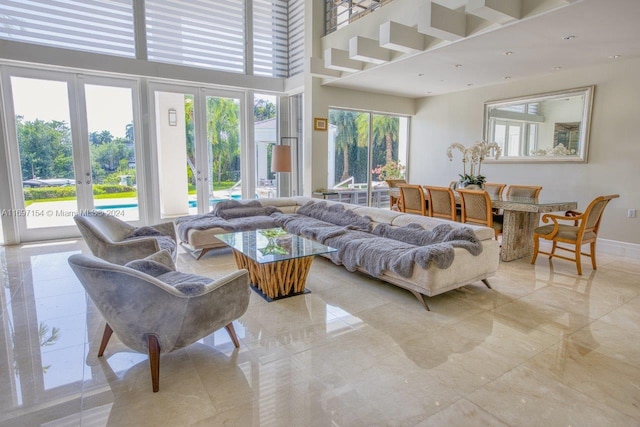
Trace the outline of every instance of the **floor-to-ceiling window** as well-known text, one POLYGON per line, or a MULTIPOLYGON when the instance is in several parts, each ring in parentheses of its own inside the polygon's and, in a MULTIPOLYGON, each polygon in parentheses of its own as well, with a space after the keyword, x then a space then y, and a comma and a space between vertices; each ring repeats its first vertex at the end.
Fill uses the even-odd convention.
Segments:
POLYGON ((151 88, 154 107, 155 124, 153 137, 157 156, 157 172, 160 218, 169 218, 192 213, 207 213, 213 204, 221 200, 242 197, 241 142, 241 104, 242 94, 206 90, 198 88, 153 84, 151 88))
POLYGON ((254 94, 254 106, 253 110, 255 150, 255 167, 256 173, 255 194, 257 198, 268 198, 277 196, 277 181, 279 173, 272 170, 272 162, 273 146, 277 144, 279 140, 278 135, 278 114, 277 97, 272 95, 254 94))
POLYGON ((7 89, 4 104, 7 115, 9 156, 12 163, 20 166, 12 169, 11 184, 17 196, 14 213, 19 234, 24 240, 64 237, 75 229, 73 216, 81 211, 96 208, 127 221, 136 221, 140 219, 136 175, 136 161, 135 150, 137 90, 135 81, 29 69, 7 67, 3 69, 3 84, 7 89))
POLYGON ((385 179, 401 178, 405 176, 408 119, 403 117, 340 109, 329 109, 329 188, 336 190, 341 200, 356 204, 388 207, 389 201, 385 183, 385 179))

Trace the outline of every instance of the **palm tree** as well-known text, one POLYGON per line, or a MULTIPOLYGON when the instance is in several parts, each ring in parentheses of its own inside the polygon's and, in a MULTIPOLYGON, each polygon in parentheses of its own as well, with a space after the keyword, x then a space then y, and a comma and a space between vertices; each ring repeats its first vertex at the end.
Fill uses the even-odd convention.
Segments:
MULTIPOLYGON (((216 172, 218 182, 222 181, 224 171, 229 171, 240 156, 239 131, 239 106, 234 99, 211 97, 207 97, 207 139, 211 145, 213 171, 216 172)), ((230 175, 225 179, 232 179, 230 175)))
POLYGON ((132 122, 130 123, 128 123, 125 128, 125 136, 128 141, 132 143, 134 143, 134 127, 132 122))
POLYGON ((192 173, 192 185, 196 185, 196 178, 197 176, 195 164, 195 152, 194 129, 194 99, 192 95, 185 95, 184 101, 185 115, 186 146, 187 152, 187 165, 192 173))
MULTIPOLYGON (((399 118, 386 115, 372 115, 372 146, 377 147, 384 146, 385 150, 385 163, 387 164, 393 161, 393 144, 398 140, 399 118)), ((368 144, 368 138, 369 124, 368 115, 364 114, 357 117, 357 128, 361 146, 368 144)))
POLYGON ((356 123, 360 116, 366 117, 366 115, 352 111, 342 110, 330 110, 329 116, 330 123, 337 127, 335 139, 336 150, 342 150, 343 154, 343 172, 340 181, 344 180, 350 177, 349 169, 350 163, 349 151, 354 145, 362 146, 358 136, 358 130, 356 123))

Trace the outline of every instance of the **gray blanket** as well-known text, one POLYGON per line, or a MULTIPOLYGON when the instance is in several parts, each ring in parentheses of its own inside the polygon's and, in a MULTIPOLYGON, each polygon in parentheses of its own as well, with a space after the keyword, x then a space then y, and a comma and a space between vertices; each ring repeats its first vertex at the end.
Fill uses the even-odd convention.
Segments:
POLYGON ((463 248, 476 256, 482 252, 482 244, 469 227, 455 228, 448 224, 440 224, 431 231, 425 230, 418 224, 410 224, 404 227, 396 227, 380 223, 371 234, 349 226, 341 226, 296 214, 279 214, 276 220, 277 224, 292 233, 296 233, 337 249, 330 257, 334 263, 345 266, 349 271, 355 271, 360 267, 375 277, 381 277, 384 271, 391 271, 405 278, 412 277, 415 265, 425 269, 432 263, 438 268, 445 269, 453 264, 456 247, 463 248))
POLYGON ((268 228, 273 228, 278 226, 273 218, 269 216, 260 216, 235 218, 228 220, 210 214, 194 215, 178 218, 174 221, 177 227, 177 232, 182 242, 188 242, 188 232, 193 229, 198 230, 202 230, 214 228, 221 228, 228 231, 243 231, 268 228))
POLYGON ((182 242, 188 242, 188 232, 193 229, 198 230, 202 230, 214 228, 221 228, 228 231, 243 231, 267 228, 272 228, 277 226, 274 221, 269 215, 275 212, 279 212, 277 208, 271 206, 263 207, 258 200, 253 200, 246 202, 241 202, 234 200, 227 200, 216 203, 210 212, 205 214, 190 215, 177 218, 174 222, 176 226, 178 235, 182 242))

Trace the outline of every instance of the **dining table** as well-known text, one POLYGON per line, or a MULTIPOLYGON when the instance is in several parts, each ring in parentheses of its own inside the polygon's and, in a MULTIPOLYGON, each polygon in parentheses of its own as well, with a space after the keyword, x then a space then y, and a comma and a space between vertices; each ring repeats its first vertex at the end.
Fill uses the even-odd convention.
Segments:
MULTIPOLYGON (((491 207, 503 211, 502 241, 500 255, 501 261, 512 261, 532 255, 534 246, 533 237, 535 228, 539 226, 541 213, 546 213, 564 211, 577 209, 577 201, 557 200, 550 200, 539 198, 504 196, 491 196, 491 207)), ((399 190, 391 187, 388 194, 399 196, 399 190)), ((455 191, 457 204, 460 198, 455 191)))

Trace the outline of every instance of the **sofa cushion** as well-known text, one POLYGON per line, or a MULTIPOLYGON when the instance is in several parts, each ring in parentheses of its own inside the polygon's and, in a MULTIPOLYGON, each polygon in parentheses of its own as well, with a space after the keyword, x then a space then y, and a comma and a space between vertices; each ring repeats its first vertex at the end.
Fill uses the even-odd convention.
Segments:
POLYGON ((268 216, 279 210, 275 207, 271 206, 262 207, 245 206, 241 207, 233 208, 221 210, 217 215, 226 220, 237 218, 243 218, 257 216, 268 216))

